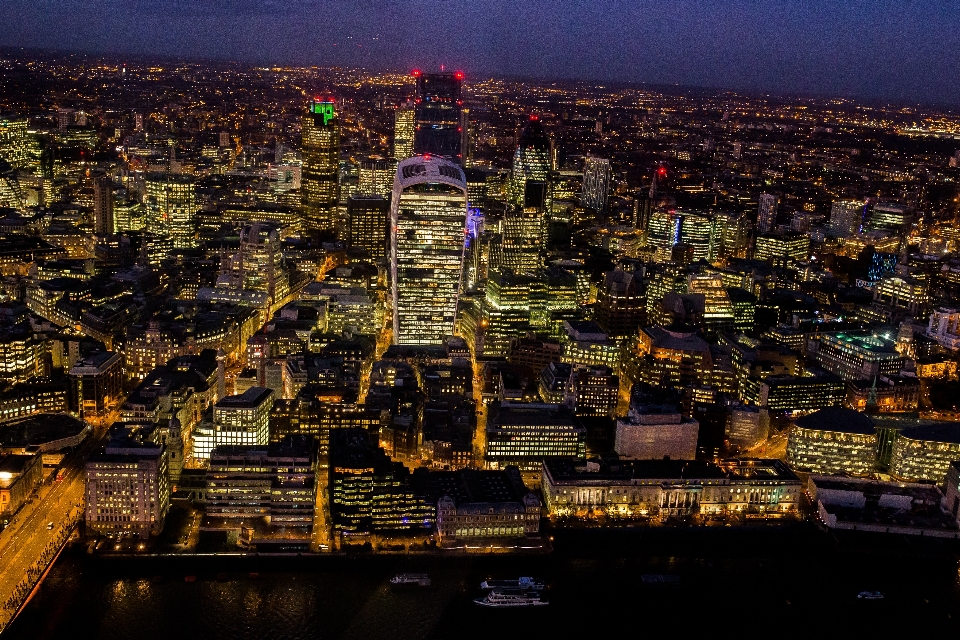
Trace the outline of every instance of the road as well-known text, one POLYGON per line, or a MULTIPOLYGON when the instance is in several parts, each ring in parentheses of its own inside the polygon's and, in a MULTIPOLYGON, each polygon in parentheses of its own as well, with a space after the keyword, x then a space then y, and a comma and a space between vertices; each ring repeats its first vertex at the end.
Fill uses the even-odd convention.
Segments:
MULTIPOLYGON (((0 535, 0 603, 19 602, 28 595, 36 578, 41 575, 82 515, 84 501, 85 479, 84 462, 101 441, 107 430, 103 420, 81 445, 64 459, 62 466, 63 478, 58 482, 54 473, 44 482, 31 501, 16 514, 10 524, 0 535)), ((16 609, 4 605, 0 610, 0 628, 6 625, 16 609)))

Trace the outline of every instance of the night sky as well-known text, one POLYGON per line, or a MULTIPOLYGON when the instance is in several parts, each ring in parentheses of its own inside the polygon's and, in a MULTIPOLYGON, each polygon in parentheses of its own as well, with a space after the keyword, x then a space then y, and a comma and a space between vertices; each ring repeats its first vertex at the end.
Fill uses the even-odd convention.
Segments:
POLYGON ((496 74, 675 84, 806 95, 832 95, 952 105, 960 101, 960 2, 892 0, 628 0, 0 0, 0 44, 79 51, 169 55, 239 60, 256 63, 366 66, 375 69, 433 68, 442 63, 473 75, 496 74))

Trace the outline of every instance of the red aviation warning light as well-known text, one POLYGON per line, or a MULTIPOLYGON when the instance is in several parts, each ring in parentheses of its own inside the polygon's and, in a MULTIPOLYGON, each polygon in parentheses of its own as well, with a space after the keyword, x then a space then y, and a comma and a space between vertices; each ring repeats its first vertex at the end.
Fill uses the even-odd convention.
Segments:
POLYGON ((419 69, 414 69, 411 73, 412 76, 418 78, 422 75, 422 71, 419 69))
POLYGON ((532 123, 533 122, 539 121, 540 117, 539 115, 535 114, 530 114, 529 119, 532 123))
POLYGON ((456 71, 454 75, 455 79, 459 80, 463 80, 464 78, 464 73, 461 71, 456 71))
POLYGON ((657 172, 660 178, 665 177, 666 177, 667 173, 667 171, 666 167, 660 166, 657 172))

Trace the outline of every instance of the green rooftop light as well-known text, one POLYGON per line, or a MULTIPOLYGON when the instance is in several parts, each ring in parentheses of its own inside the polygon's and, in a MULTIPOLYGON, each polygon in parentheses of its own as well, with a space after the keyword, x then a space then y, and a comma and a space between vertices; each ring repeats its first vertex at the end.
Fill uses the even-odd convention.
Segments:
POLYGON ((334 103, 331 101, 325 101, 319 102, 315 101, 310 104, 310 112, 316 115, 323 115, 323 124, 328 125, 331 120, 336 116, 335 112, 334 103))

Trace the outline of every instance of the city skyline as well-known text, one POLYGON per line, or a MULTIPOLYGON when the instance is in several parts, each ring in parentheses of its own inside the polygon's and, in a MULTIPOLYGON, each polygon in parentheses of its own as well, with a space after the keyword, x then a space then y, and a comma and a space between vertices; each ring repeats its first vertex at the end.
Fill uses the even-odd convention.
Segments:
POLYGON ((577 2, 530 2, 521 7, 488 2, 389 3, 385 6, 299 0, 276 6, 268 2, 196 3, 178 1, 109 3, 93 20, 75 0, 54 0, 41 4, 13 0, 0 7, 0 17, 10 28, 0 34, 0 45, 136 55, 144 54, 276 64, 367 67, 376 69, 449 66, 479 75, 675 85, 801 96, 834 96, 946 105, 958 99, 958 35, 947 26, 960 20, 960 7, 943 1, 919 8, 916 3, 850 3, 811 2, 787 7, 775 2, 671 2, 609 3, 592 9, 577 2), (322 21, 323 30, 306 30, 312 19, 322 21), (128 34, 127 38, 107 37, 111 32, 128 34))

